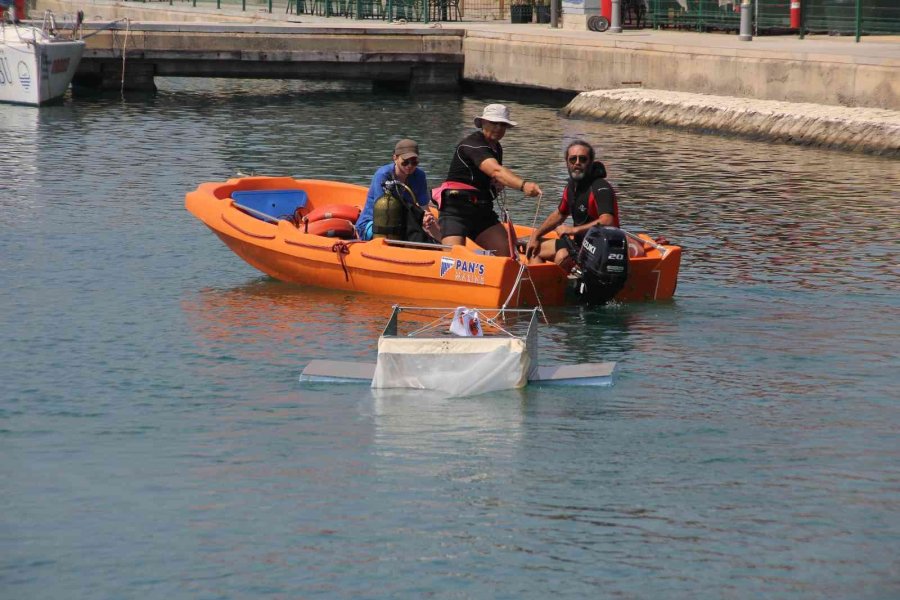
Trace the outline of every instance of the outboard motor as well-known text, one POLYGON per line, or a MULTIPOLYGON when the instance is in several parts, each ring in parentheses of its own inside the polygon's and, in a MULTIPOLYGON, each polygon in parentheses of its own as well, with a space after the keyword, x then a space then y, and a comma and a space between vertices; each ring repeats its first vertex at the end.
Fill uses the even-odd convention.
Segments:
POLYGON ((576 260, 581 276, 576 289, 586 304, 604 304, 613 298, 623 287, 627 279, 629 254, 627 237, 622 230, 614 227, 594 226, 586 233, 576 260))

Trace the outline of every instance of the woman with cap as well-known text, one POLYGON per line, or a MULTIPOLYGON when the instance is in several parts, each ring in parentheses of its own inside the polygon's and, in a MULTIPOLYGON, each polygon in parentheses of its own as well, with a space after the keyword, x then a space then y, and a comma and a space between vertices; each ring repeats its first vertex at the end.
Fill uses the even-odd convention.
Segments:
POLYGON ((502 165, 503 151, 500 142, 508 128, 517 126, 509 117, 509 109, 503 104, 490 104, 485 107, 482 114, 473 120, 479 130, 463 138, 457 146, 453 155, 445 183, 441 186, 439 223, 443 245, 464 244, 467 237, 480 246, 501 256, 509 256, 509 246, 507 233, 493 209, 493 200, 503 187, 515 188, 530 197, 539 196, 542 192, 538 184, 524 179, 502 165))
MULTIPOLYGON (((397 186, 396 192, 407 206, 426 207, 429 201, 426 173, 418 167, 419 159, 418 143, 410 139, 402 139, 396 143, 391 162, 379 168, 374 175, 367 196, 366 203, 357 221, 356 229, 361 240, 371 240, 373 236, 373 214, 376 200, 384 194, 384 182, 396 180, 408 186, 416 196, 411 198, 408 191, 402 186, 397 186)), ((439 239, 440 235, 435 218, 429 211, 413 210, 409 213, 421 215, 422 220, 419 224, 432 238, 439 239)))

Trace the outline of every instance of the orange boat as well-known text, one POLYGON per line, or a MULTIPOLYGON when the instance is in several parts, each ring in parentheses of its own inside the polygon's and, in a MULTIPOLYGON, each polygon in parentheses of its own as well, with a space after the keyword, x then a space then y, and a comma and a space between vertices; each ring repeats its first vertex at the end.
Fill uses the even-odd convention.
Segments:
MULTIPOLYGON (((560 305, 572 300, 567 274, 555 264, 526 265, 517 259, 491 255, 476 245, 454 246, 423 244, 378 238, 370 241, 343 238, 353 233, 351 220, 365 204, 367 187, 325 180, 301 180, 285 177, 245 177, 203 184, 186 195, 186 209, 208 226, 231 250, 254 267, 278 280, 329 288, 482 307, 560 305)), ((645 236, 646 255, 630 258, 628 280, 615 298, 619 300, 650 300, 671 298, 675 291, 681 251, 678 246, 658 246, 645 236)), ((527 237, 532 231, 530 227, 515 226, 516 238, 527 237)))

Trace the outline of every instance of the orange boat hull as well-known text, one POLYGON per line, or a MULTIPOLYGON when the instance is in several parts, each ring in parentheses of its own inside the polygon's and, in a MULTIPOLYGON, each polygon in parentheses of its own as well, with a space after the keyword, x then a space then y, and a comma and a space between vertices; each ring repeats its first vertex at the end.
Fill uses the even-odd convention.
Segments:
MULTIPOLYGON (((366 242, 330 238, 306 233, 288 220, 271 223, 252 216, 235 206, 230 194, 239 190, 303 190, 308 198, 304 213, 308 214, 317 208, 338 203, 363 207, 368 188, 345 183, 320 180, 299 180, 283 177, 248 177, 217 183, 205 183, 186 195, 186 208, 212 230, 235 253, 255 268, 281 281, 366 293, 484 307, 554 305, 566 304, 568 281, 565 272, 553 263, 524 266, 514 259, 480 254, 477 245, 427 248, 396 246, 381 238, 366 242), (516 286, 522 270, 522 282, 516 286)), ((649 250, 646 257, 631 258, 629 279, 616 299, 627 300, 665 299, 674 295, 681 248, 668 246, 664 257, 658 250, 649 250)), ((516 227, 517 237, 528 236, 530 228, 516 227)))

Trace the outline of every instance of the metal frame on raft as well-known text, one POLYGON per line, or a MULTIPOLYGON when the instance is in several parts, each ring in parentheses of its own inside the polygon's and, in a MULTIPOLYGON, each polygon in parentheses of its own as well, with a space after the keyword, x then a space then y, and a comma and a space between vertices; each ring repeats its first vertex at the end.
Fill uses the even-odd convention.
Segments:
MULTIPOLYGON (((477 308, 478 313, 485 318, 488 324, 509 337, 517 337, 536 344, 536 336, 538 320, 538 315, 543 316, 543 311, 540 306, 526 309, 514 309, 506 308, 492 309, 477 308), (496 319, 503 319, 506 314, 527 314, 531 315, 525 334, 520 336, 509 331, 498 323, 496 319), (485 311, 495 311, 496 315, 492 318, 484 315, 485 311)), ((426 331, 436 331, 438 326, 447 326, 446 320, 454 315, 458 308, 409 306, 395 305, 381 336, 398 336, 399 315, 404 312, 417 311, 439 313, 438 317, 434 319, 431 323, 409 333, 406 337, 414 337, 426 331)))
MULTIPOLYGON (((515 341, 518 348, 523 346, 528 359, 520 362, 526 371, 519 376, 515 373, 503 373, 507 380, 494 382, 495 387, 487 390, 477 390, 474 394, 521 387, 532 383, 579 386, 611 386, 616 363, 612 362, 548 366, 538 366, 538 325, 543 313, 540 308, 522 309, 486 309, 497 313, 491 317, 485 317, 485 324, 496 331, 491 335, 464 337, 451 334, 447 329, 448 319, 453 319, 463 308, 414 307, 395 305, 379 340, 379 361, 388 358, 382 349, 388 345, 395 349, 411 340, 409 358, 418 359, 419 377, 395 378, 393 385, 382 385, 378 363, 368 363, 326 360, 313 360, 303 370, 299 378, 302 383, 368 383, 374 388, 392 387, 414 389, 429 389, 454 395, 471 395, 467 393, 456 394, 457 387, 446 388, 440 384, 442 374, 440 361, 430 360, 430 356, 456 357, 457 361, 476 360, 478 349, 488 353, 497 350, 504 341, 515 341), (401 332, 400 319, 403 312, 436 313, 435 318, 406 334, 401 332), (510 325, 500 323, 507 315, 530 315, 524 334, 512 333, 510 325), (415 346, 418 341, 431 346, 431 353, 422 351, 422 346, 415 346), (462 344, 467 348, 460 353, 453 351, 462 344)), ((473 309, 480 316, 485 309, 473 309)))

